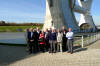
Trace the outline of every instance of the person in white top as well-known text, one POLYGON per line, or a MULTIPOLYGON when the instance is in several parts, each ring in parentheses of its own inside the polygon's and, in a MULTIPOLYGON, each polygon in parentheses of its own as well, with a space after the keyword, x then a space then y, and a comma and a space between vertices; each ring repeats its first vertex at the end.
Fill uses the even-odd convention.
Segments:
POLYGON ((69 40, 67 41, 68 47, 68 53, 71 53, 72 55, 73 51, 73 43, 74 33, 73 33, 71 28, 69 28, 67 33, 66 34, 66 38, 69 40))
POLYGON ((62 41, 63 33, 61 33, 60 29, 58 29, 57 38, 57 51, 60 52, 58 51, 62 52, 62 41))

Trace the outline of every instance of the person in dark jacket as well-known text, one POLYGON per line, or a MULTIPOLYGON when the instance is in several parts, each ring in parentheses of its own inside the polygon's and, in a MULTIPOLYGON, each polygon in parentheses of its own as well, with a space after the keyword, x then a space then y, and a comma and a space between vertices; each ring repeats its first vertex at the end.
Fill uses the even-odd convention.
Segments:
POLYGON ((29 29, 26 29, 25 38, 27 42, 27 51, 29 51, 29 43, 28 41, 29 31, 30 33, 29 29))
POLYGON ((36 52, 32 50, 35 50, 35 44, 34 43, 35 39, 34 35, 33 28, 30 28, 30 31, 28 37, 29 48, 29 52, 31 55, 32 52, 36 52))
POLYGON ((49 34, 49 38, 50 48, 49 53, 56 53, 56 48, 57 38, 57 34, 56 36, 57 32, 56 34, 56 29, 53 29, 51 33, 49 34))
POLYGON ((39 27, 38 26, 36 31, 38 36, 36 37, 38 37, 37 46, 38 50, 37 51, 41 50, 40 49, 40 43, 39 45, 40 41, 39 43, 39 37, 41 33, 41 31, 39 27))
POLYGON ((67 42, 66 33, 69 32, 65 29, 64 25, 62 28, 63 38, 61 39, 63 39, 62 43, 62 47, 63 51, 64 52, 68 50, 67 46, 67 42))
POLYGON ((46 51, 48 51, 50 46, 49 43, 49 32, 47 28, 45 32, 45 37, 46 47, 46 51))
POLYGON ((39 35, 35 29, 34 32, 34 40, 35 48, 35 52, 38 52, 39 50, 39 46, 38 42, 39 38, 39 35))

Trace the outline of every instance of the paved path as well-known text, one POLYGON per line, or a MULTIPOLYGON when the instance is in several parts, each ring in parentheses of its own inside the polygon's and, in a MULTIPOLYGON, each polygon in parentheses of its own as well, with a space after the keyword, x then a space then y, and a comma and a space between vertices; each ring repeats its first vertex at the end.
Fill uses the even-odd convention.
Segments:
POLYGON ((58 52, 60 53, 50 54, 48 52, 44 53, 33 54, 29 55, 25 50, 27 49, 25 47, 21 47, 7 46, 0 46, 0 66, 100 66, 100 41, 97 41, 97 42, 89 46, 82 49, 76 49, 74 53, 75 54, 69 54, 66 52, 62 53, 58 52))

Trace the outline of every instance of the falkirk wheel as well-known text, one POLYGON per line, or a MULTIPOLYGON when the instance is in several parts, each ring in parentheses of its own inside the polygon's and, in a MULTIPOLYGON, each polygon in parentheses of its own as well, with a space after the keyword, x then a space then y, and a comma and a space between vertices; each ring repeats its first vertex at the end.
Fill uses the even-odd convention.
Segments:
POLYGON ((44 23, 43 30, 45 31, 47 29, 52 28, 61 29, 63 25, 64 26, 67 28, 65 29, 72 28, 72 30, 76 32, 80 31, 80 26, 84 24, 84 23, 88 23, 90 25, 90 29, 92 29, 92 31, 96 31, 97 29, 94 23, 91 13, 92 0, 78 0, 79 5, 76 4, 76 0, 46 0, 46 13, 44 23), (75 18, 74 12, 77 12, 81 14, 81 15, 80 19, 79 24, 77 22, 75 18))

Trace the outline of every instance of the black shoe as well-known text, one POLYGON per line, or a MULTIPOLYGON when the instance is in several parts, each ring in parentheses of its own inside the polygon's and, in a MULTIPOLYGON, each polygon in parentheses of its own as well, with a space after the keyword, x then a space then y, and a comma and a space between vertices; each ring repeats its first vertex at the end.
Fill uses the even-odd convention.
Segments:
POLYGON ((32 54, 32 52, 29 52, 29 54, 32 54))
POLYGON ((42 52, 44 53, 46 51, 43 50, 42 52))
POLYGON ((51 51, 48 52, 51 53, 51 51))

